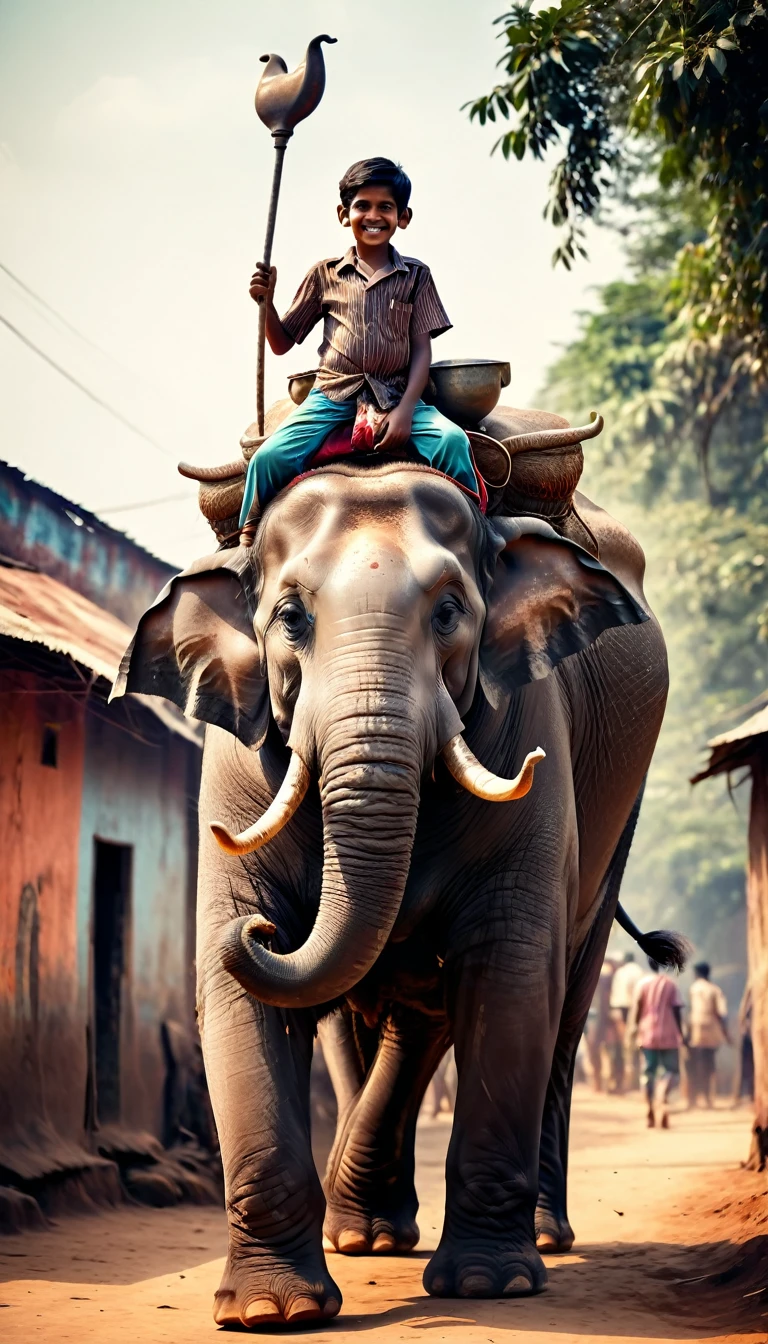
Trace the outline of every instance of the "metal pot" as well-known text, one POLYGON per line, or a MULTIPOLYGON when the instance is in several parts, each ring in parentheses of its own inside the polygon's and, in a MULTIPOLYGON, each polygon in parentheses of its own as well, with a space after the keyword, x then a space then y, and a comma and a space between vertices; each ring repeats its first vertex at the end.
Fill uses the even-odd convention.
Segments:
POLYGON ((494 408, 499 400, 501 389, 509 385, 511 377, 510 363, 487 359, 478 360, 458 359, 435 362, 430 367, 430 378, 434 388, 434 403, 441 412, 454 422, 471 427, 477 426, 494 408))
POLYGON ((305 401, 315 382, 317 370, 313 370, 288 376, 288 391, 291 398, 296 405, 300 405, 305 401))

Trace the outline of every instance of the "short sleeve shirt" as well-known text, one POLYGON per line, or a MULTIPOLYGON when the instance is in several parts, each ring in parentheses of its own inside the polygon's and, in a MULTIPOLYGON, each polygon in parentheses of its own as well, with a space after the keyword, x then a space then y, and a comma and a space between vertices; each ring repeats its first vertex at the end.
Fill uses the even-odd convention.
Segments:
POLYGON ((684 1006, 678 987, 672 979, 663 973, 645 976, 636 986, 633 1013, 638 1023, 637 1042, 642 1049, 676 1049, 683 1043, 674 1010, 684 1006))
POLYGON ((315 387, 335 402, 353 397, 367 384, 382 410, 389 410, 398 404, 406 388, 413 336, 428 333, 434 338, 452 326, 440 299, 429 268, 415 258, 402 258, 394 248, 390 248, 390 263, 369 277, 362 271, 354 246, 344 256, 321 261, 310 269, 281 322, 288 335, 299 345, 322 317, 323 337, 319 350, 320 362, 315 387))
POLYGON ((626 962, 615 971, 611 988, 610 1007, 620 1009, 627 1009, 631 1007, 635 988, 639 980, 644 979, 644 974, 640 966, 635 962, 626 962))
POLYGON ((721 989, 709 980, 699 977, 691 985, 689 993, 690 1013, 690 1044, 695 1047, 716 1048, 724 1043, 725 1038, 721 1022, 727 1015, 727 1002, 721 989))

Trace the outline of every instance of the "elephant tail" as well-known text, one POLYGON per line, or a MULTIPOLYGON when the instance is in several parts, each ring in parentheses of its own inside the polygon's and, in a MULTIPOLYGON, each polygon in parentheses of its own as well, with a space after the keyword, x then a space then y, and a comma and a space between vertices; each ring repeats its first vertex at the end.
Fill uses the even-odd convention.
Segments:
POLYGON ((616 910, 615 918, 620 927, 635 941, 643 952, 660 966, 683 970, 692 951, 691 943, 681 934, 670 930, 656 930, 646 934, 642 933, 619 903, 616 910))

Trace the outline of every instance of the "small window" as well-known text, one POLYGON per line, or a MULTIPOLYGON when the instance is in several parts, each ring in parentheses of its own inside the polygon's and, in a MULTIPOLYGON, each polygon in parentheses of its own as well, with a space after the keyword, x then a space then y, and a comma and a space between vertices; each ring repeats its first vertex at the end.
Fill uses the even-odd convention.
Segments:
POLYGON ((58 725, 46 724, 43 731, 41 758, 41 765, 52 768, 57 768, 58 762, 58 741, 59 729, 58 725))

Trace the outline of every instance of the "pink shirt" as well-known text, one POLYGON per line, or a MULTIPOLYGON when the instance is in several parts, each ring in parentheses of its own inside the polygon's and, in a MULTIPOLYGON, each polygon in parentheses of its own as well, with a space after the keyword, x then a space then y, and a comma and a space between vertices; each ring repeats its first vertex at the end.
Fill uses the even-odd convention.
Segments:
POLYGON ((636 986, 632 1018, 638 1023, 637 1042, 640 1047, 648 1049, 676 1049, 682 1044, 682 1038, 673 1009, 683 1007, 683 1001, 678 988, 674 981, 663 973, 647 975, 636 986))

